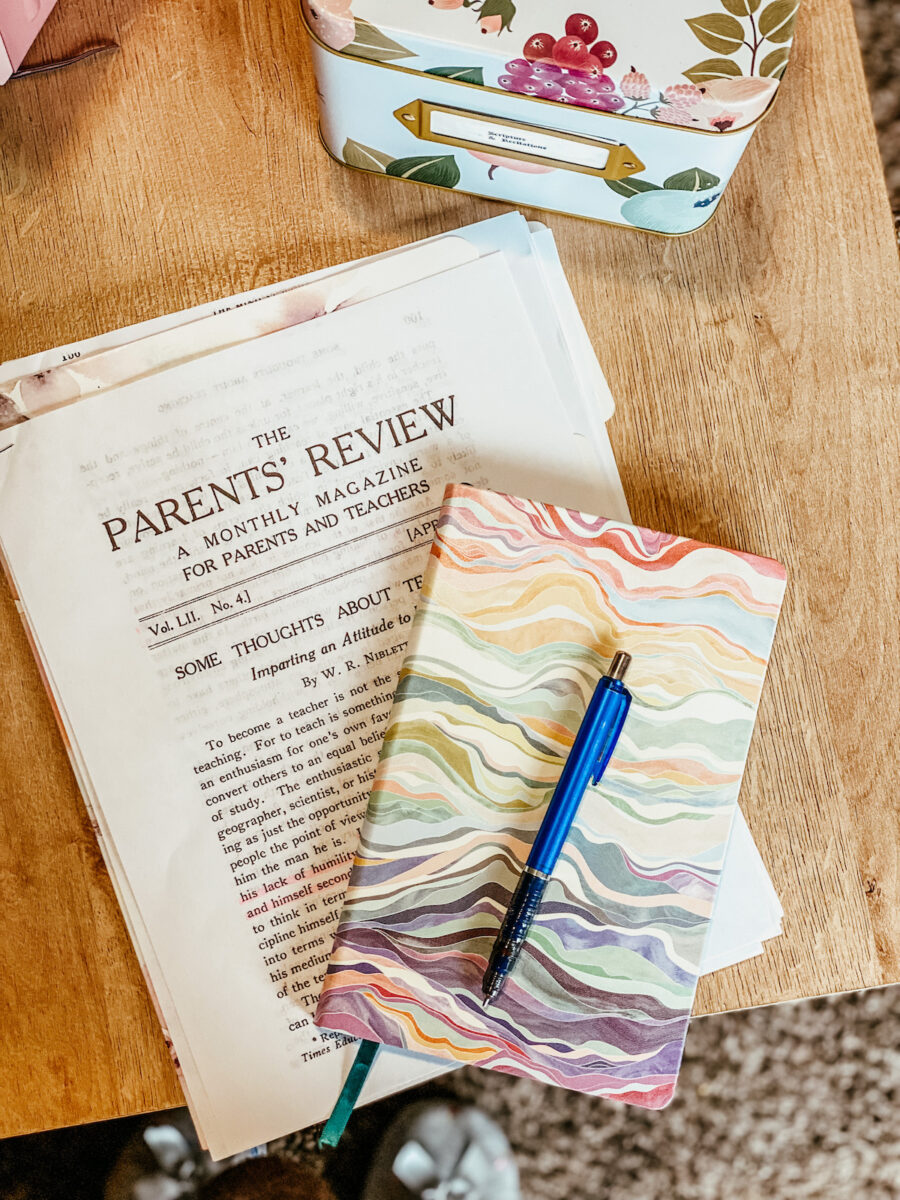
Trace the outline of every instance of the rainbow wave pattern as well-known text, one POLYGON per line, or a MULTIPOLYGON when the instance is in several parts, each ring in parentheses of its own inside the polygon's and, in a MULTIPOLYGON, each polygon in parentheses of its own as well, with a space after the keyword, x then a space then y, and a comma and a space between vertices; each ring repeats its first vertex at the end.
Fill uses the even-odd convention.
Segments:
POLYGON ((448 488, 316 1019, 319 1025, 359 1037, 654 1108, 672 1099, 709 921, 785 583, 784 569, 775 561, 459 484, 448 488), (591 694, 615 650, 634 656, 627 682, 635 698, 613 760, 598 787, 589 788, 517 968, 493 1006, 482 1008, 480 983, 490 948, 591 694))

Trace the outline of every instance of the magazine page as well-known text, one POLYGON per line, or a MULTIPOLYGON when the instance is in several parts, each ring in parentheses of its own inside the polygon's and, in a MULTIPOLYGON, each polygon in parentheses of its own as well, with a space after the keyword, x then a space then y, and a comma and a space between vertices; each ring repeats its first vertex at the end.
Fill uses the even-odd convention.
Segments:
MULTIPOLYGON (((453 478, 544 495, 568 506, 603 511, 609 490, 598 471, 588 475, 538 339, 503 256, 493 255, 321 319, 264 337, 46 414, 21 427, 0 496, 0 536, 30 622, 37 632, 97 798, 210 1103, 203 1130, 217 1156, 271 1138, 327 1115, 346 1067, 340 1039, 325 1039, 311 1020, 375 759, 444 483, 453 478)), ((433 1065, 386 1058, 371 1080, 374 1095, 421 1077, 433 1065)))

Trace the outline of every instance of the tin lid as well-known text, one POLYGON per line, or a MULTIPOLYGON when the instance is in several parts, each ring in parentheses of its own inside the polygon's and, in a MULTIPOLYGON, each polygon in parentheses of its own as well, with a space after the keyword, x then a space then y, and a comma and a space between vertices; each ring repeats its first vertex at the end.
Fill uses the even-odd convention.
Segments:
POLYGON ((583 0, 584 9, 572 11, 577 0, 300 0, 309 31, 326 46, 345 55, 555 102, 717 134, 749 126, 762 115, 773 99, 788 60, 798 0, 620 0, 614 4, 583 0))

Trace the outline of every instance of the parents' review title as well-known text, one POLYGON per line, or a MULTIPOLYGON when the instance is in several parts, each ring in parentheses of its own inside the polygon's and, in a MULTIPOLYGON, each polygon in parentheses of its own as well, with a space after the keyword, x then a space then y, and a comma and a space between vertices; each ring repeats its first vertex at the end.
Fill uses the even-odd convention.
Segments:
MULTIPOLYGON (((209 480, 186 489, 176 496, 165 497, 125 515, 117 515, 102 521, 112 552, 131 544, 138 544, 147 537, 158 537, 201 520, 221 514, 227 507, 244 504, 279 491, 286 485, 282 468, 288 464, 285 456, 240 468, 220 481, 209 480)), ((455 397, 450 395, 379 420, 367 428, 362 427, 336 434, 329 440, 304 447, 306 469, 316 478, 423 439, 454 425, 455 397)), ((253 440, 260 442, 269 435, 261 435, 253 440)))

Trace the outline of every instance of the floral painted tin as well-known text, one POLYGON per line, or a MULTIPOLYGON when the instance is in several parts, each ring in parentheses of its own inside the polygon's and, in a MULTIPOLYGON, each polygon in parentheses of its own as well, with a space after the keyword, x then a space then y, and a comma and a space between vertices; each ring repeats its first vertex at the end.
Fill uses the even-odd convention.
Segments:
POLYGON ((772 104, 789 57, 798 0, 619 0, 616 4, 585 0, 585 11, 571 11, 571 0, 300 0, 311 38, 320 99, 320 131, 325 146, 337 160, 367 171, 669 235, 689 233, 709 221, 756 124, 772 104))

